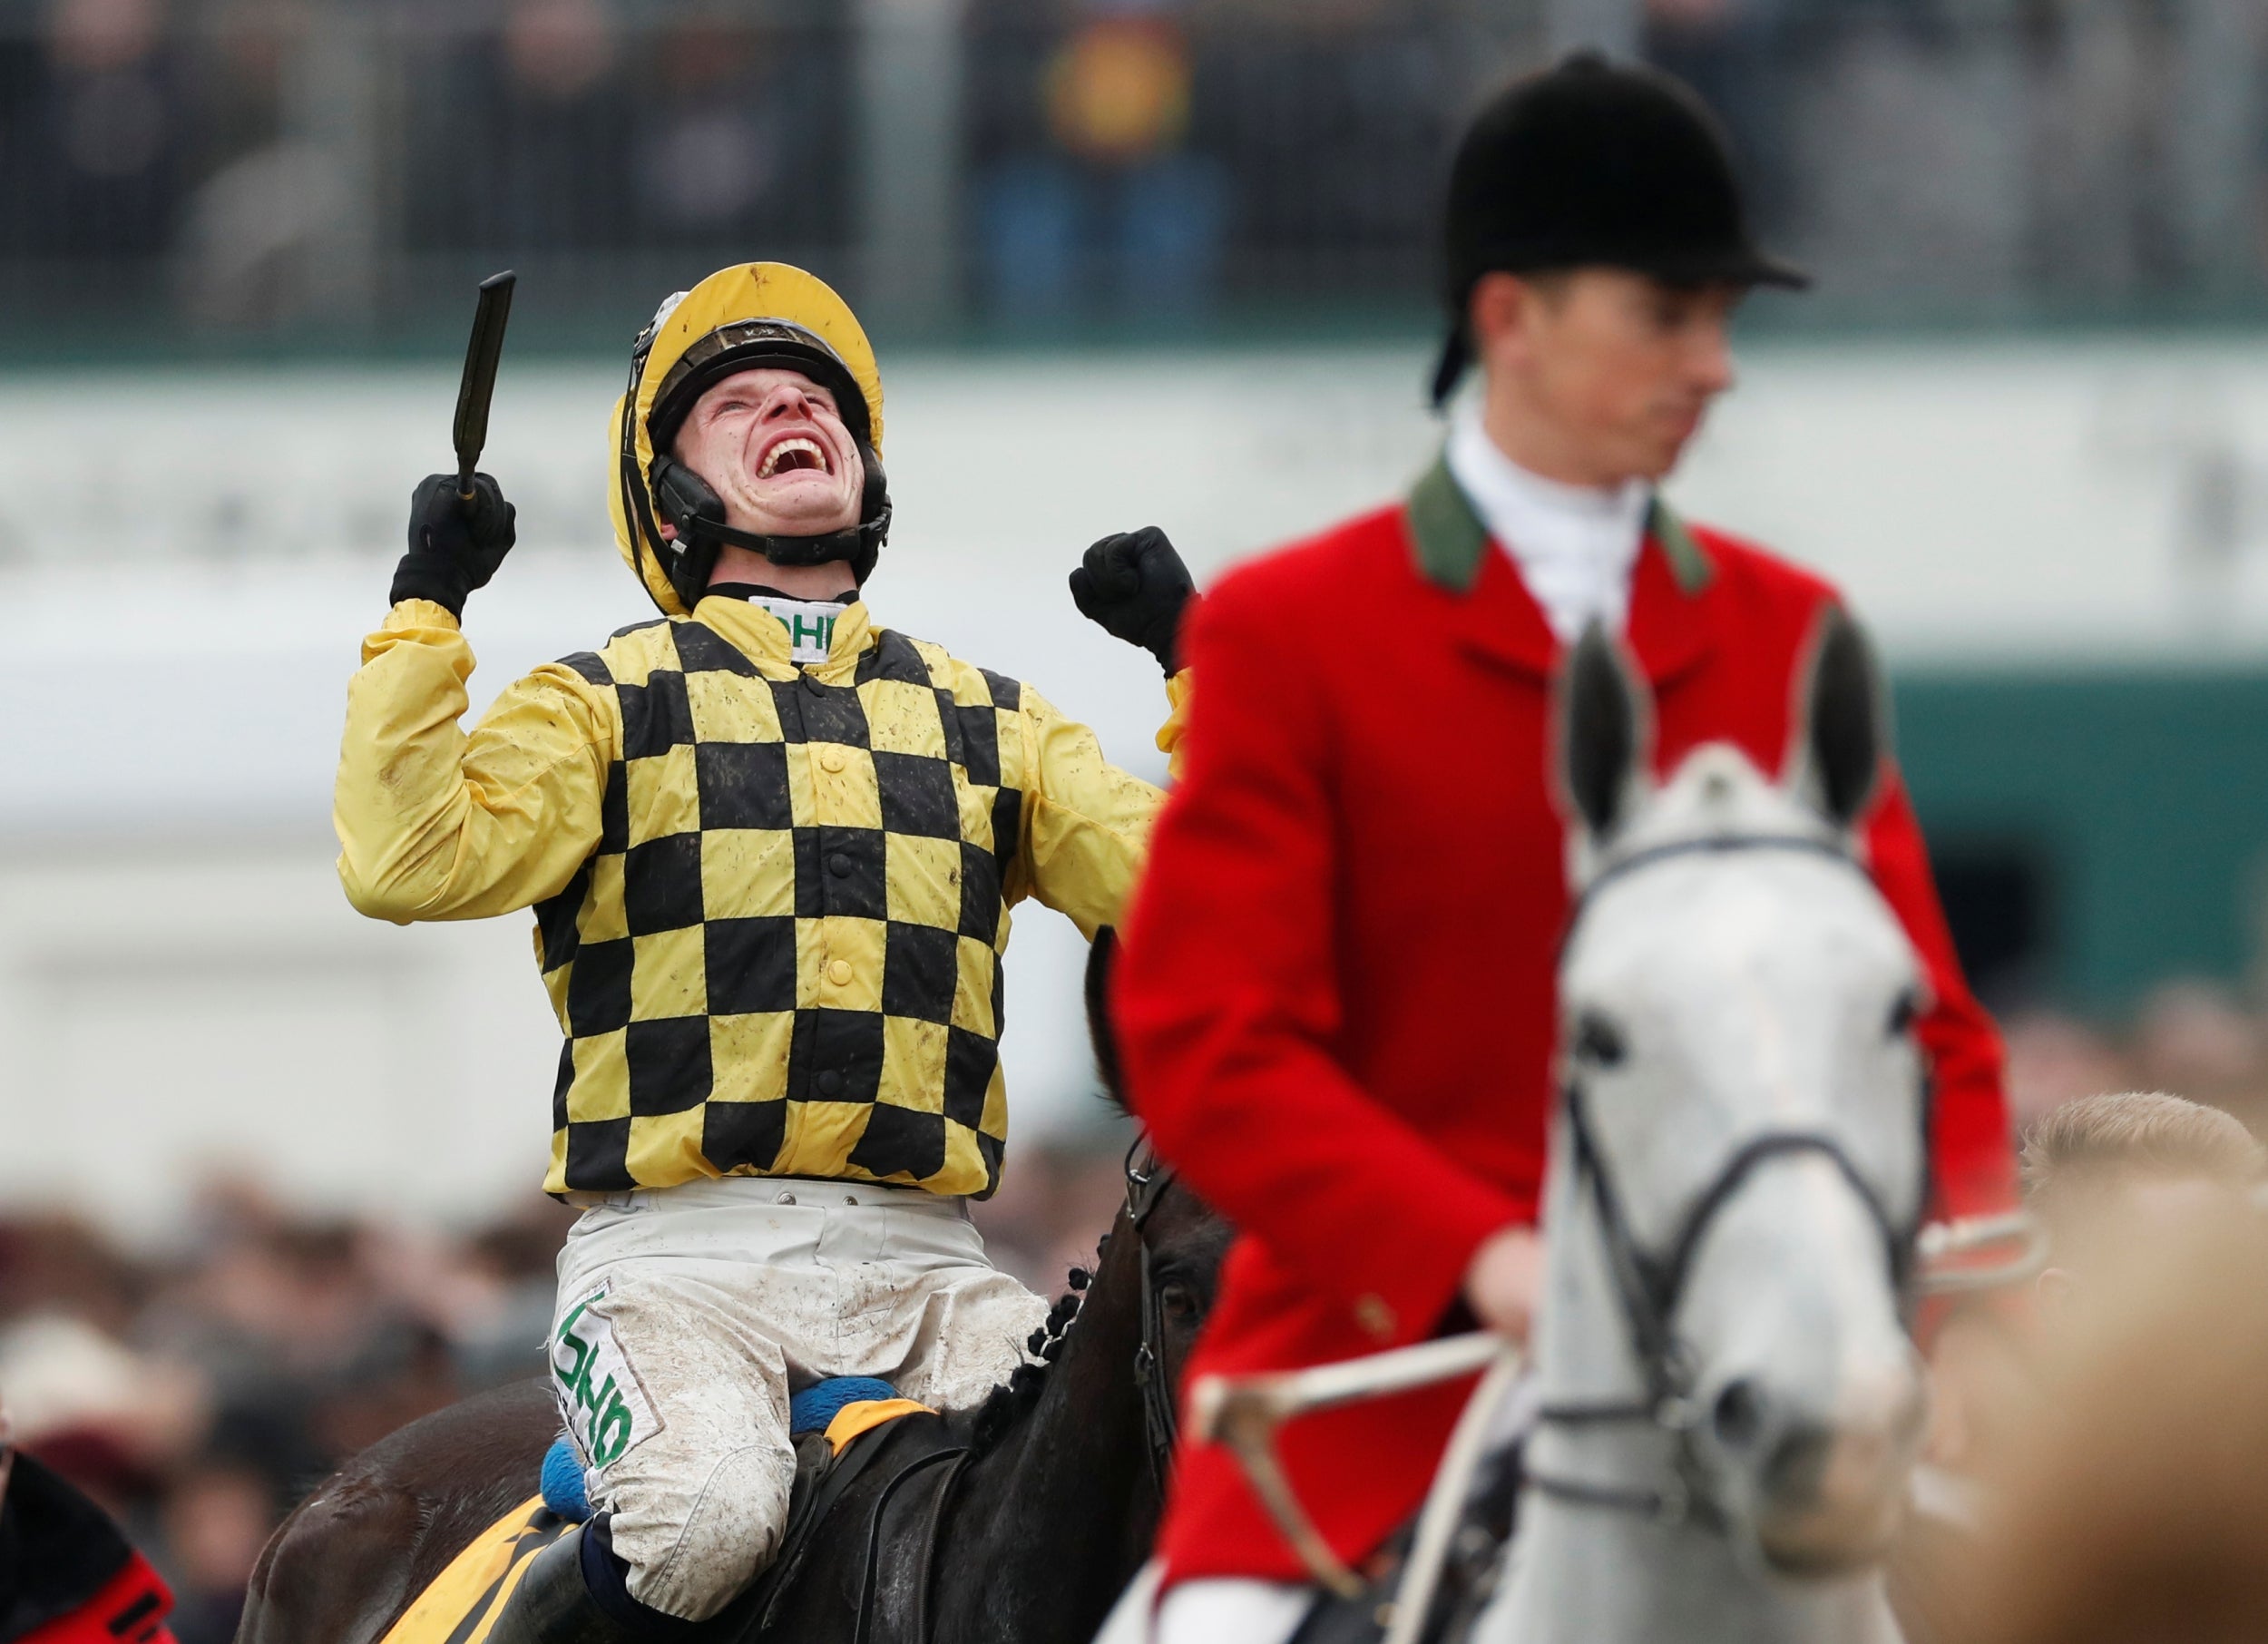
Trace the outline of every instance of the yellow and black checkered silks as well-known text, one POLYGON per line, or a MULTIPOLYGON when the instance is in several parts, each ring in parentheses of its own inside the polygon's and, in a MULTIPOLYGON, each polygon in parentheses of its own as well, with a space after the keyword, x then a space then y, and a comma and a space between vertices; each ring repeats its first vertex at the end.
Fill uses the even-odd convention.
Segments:
MULTIPOLYGON (((476 918, 535 907, 539 959, 567 1041, 556 1085, 550 1192, 603 1193, 732 1174, 804 1175, 915 1183, 939 1193, 983 1195, 997 1186, 1008 1121, 998 1052, 1010 905, 1031 895, 1091 934, 1120 915, 1163 795, 1104 759, 1093 736, 1028 688, 871 623, 855 602, 835 622, 826 660, 798 667, 785 627, 758 604, 712 594, 690 613, 628 534, 617 501, 619 546, 667 615, 509 685, 469 733, 461 728, 474 658, 454 615, 428 601, 403 601, 367 641, 349 697, 334 806, 342 885, 358 910, 396 922, 476 918)), ((880 426, 880 385, 855 320, 823 284, 779 265, 745 265, 706 279, 663 320, 640 390, 637 427, 669 362, 708 329, 781 306, 849 361, 880 426)))
POLYGON ((555 1097, 554 1190, 607 1191, 737 1170, 917 1182, 943 1192, 988 1193, 997 1182, 1007 1120, 997 1050, 1002 1010, 1002 970, 1022 827, 1022 687, 893 631, 879 633, 847 685, 764 678, 747 657, 696 620, 648 623, 567 664, 619 702, 621 753, 609 772, 599 847, 565 890, 538 907, 541 963, 567 1039, 555 1097))

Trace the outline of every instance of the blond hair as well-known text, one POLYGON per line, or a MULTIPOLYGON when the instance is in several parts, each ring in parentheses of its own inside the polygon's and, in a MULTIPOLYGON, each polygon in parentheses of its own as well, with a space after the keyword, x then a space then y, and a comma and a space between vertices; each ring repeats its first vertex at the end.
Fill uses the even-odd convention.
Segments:
POLYGON ((2263 1175, 2263 1150, 2240 1120, 2223 1111, 2161 1091, 2133 1091, 2089 1096, 2061 1104, 2028 1128, 2023 1140, 2020 1166, 2026 1200, 2042 1209, 2077 1178, 2097 1183, 2107 1178, 2146 1173, 2203 1177, 2237 1187, 2250 1186, 2263 1175))

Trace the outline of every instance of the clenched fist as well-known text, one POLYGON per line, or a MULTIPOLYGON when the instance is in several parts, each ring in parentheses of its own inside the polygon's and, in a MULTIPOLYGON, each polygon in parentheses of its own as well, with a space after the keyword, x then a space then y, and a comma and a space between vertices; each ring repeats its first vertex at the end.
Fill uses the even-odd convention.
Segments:
POLYGON ((1191 576, 1163 530, 1153 526, 1101 539, 1086 551, 1081 566, 1070 574, 1070 593, 1079 611, 1114 636, 1150 651, 1168 676, 1178 670, 1177 638, 1184 610, 1195 594, 1191 576))

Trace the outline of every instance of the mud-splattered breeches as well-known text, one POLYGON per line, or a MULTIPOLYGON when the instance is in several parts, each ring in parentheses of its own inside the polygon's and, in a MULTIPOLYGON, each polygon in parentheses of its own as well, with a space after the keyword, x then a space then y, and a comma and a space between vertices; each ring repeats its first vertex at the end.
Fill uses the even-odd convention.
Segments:
POLYGON ((644 1605, 690 1620, 714 1615, 770 1561, 786 1521, 794 1465, 787 1420, 790 1392, 828 1376, 871 1375, 892 1381, 903 1395, 944 1409, 973 1404, 1013 1371, 1048 1305, 990 1264, 963 1202, 909 1189, 837 1181, 740 1178, 614 1195, 585 1211, 559 1257, 560 1294, 548 1345, 555 1388, 599 1509, 611 1513, 612 1547, 630 1563, 629 1590, 644 1605))

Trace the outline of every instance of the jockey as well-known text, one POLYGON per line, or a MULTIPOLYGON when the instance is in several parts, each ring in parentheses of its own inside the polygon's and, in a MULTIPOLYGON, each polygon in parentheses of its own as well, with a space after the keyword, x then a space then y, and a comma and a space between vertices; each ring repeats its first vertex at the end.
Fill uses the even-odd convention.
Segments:
MULTIPOLYGON (((933 1406, 969 1405, 1010 1375, 1048 1305, 989 1264, 965 1205, 998 1187, 1008 1120, 997 1049, 1010 905, 1031 895, 1092 933, 1115 919, 1142 859, 1159 791, 1107 763, 1093 735, 1026 686, 873 622, 859 593, 889 530, 880 377, 866 337, 842 299, 807 272, 761 263, 728 268, 666 302, 639 339, 613 422, 612 513, 621 553, 662 614, 513 683, 468 735, 458 728, 473 664, 458 616, 514 542, 513 511, 484 475, 464 506, 448 475, 421 484, 388 613, 352 682, 335 802, 341 880, 357 910, 400 923, 535 911, 535 954, 566 1039, 558 1067, 548 1191, 586 1209, 563 1248, 549 1358, 599 1516, 537 1560, 490 1635, 494 1644, 674 1639, 718 1611, 768 1562, 784 1528, 792 1481, 789 1391, 826 1376, 875 1375, 933 1406)), ((1097 544, 1081 602, 1115 631, 1146 632, 1188 589, 1172 549, 1152 532, 1097 544)))
POLYGON ((167 1586, 102 1509, 35 1460, 14 1453, 6 1414, 0 1410, 0 1644, 174 1644, 174 1636, 164 1623, 174 1604, 167 1586))
MULTIPOLYGON (((1539 1302, 1538 1208, 1553 1091, 1556 947, 1567 916, 1567 831, 1549 774, 1553 684, 1568 646, 1594 621, 1618 636, 1657 700, 1656 758, 1666 770, 1702 741, 1730 739, 1769 771, 1782 767, 1799 677, 1833 589, 1735 537, 1680 521, 1658 489, 1732 376, 1727 327, 1748 289, 1804 282, 1751 244, 1725 142, 1691 92, 1666 76, 1581 54, 1510 88, 1478 116, 1453 164, 1446 233, 1452 328, 1433 387, 1438 406, 1477 363, 1482 392, 1453 411, 1443 457, 1402 501, 1237 570, 1195 608, 1182 639, 1195 679, 1183 771, 1130 915, 1114 998, 1129 1090, 1158 1150, 1240 1230, 1188 1377, 1306 1368, 1483 1325, 1523 1339, 1539 1302)), ((1887 771, 1862 839, 1870 870, 1920 953, 1933 993, 1919 1034, 1935 1069, 1937 1179, 1943 1207, 1963 1214, 2006 1208, 2013 1188, 1997 1034, 1961 978, 1903 787, 1887 771)), ((1296 1628, 1314 1589, 1224 1447, 1185 1445, 1158 1547, 1165 1591, 1156 1626, 1165 1644, 1276 1644, 1296 1628)), ((1337 1557, 1359 1570, 1418 1506, 1470 1383, 1319 1413, 1283 1434, 1289 1479, 1337 1557)))

